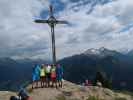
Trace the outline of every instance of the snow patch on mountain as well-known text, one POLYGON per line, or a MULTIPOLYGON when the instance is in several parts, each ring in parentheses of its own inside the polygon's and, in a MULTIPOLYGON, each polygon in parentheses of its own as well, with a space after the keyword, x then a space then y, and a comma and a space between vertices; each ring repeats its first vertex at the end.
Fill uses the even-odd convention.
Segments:
POLYGON ((98 49, 96 49, 92 48, 85 51, 83 54, 89 56, 94 56, 103 57, 108 56, 112 56, 116 54, 116 51, 110 50, 106 48, 102 47, 98 49))

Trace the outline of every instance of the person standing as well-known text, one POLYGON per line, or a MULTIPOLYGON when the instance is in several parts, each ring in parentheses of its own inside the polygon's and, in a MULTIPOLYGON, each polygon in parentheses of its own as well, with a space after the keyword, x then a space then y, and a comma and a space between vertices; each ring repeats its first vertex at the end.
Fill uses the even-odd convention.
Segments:
POLYGON ((39 87, 38 86, 38 84, 40 79, 39 75, 40 77, 40 66, 37 64, 35 64, 34 68, 33 66, 32 75, 32 89, 34 89, 34 85, 35 83, 35 88, 39 87))
POLYGON ((41 66, 40 73, 41 85, 41 87, 44 87, 45 81, 45 75, 46 77, 45 72, 45 65, 43 63, 41 66))
POLYGON ((56 78, 57 82, 59 85, 59 87, 62 87, 63 85, 62 79, 63 77, 63 68, 59 63, 56 68, 56 78))
POLYGON ((46 74, 46 86, 49 87, 50 85, 50 83, 51 79, 50 81, 51 76, 50 78, 51 72, 51 65, 49 63, 46 67, 46 72, 45 70, 46 74))
POLYGON ((54 87, 54 83, 55 84, 57 88, 56 79, 56 69, 55 65, 52 65, 51 70, 51 75, 52 87, 54 87))

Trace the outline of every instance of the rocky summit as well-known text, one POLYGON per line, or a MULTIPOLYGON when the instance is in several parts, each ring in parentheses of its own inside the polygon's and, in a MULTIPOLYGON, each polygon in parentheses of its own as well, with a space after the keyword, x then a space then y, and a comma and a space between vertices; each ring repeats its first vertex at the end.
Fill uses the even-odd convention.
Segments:
MULTIPOLYGON (((133 96, 131 94, 127 94, 126 92, 126 94, 118 92, 115 92, 112 90, 105 88, 93 86, 85 86, 77 85, 73 83, 66 81, 64 81, 64 85, 63 88, 57 88, 59 89, 53 88, 40 88, 32 90, 30 84, 27 88, 27 92, 28 90, 29 94, 32 98, 32 100, 133 100, 133 96)), ((9 97, 12 95, 16 95, 16 93, 4 91, 1 91, 0 94, 0 100, 9 100, 9 97)))

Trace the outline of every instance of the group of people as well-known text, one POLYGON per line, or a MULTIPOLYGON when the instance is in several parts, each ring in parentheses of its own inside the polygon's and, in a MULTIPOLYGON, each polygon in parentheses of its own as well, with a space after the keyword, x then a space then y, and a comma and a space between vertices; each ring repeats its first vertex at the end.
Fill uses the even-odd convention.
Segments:
POLYGON ((32 75, 32 90, 33 88, 44 87, 57 87, 55 88, 60 87, 62 87, 63 83, 62 84, 63 72, 63 67, 59 64, 56 65, 52 64, 51 65, 49 64, 45 65, 45 64, 38 65, 40 64, 36 64, 33 68, 32 75), (40 86, 39 84, 40 82, 40 86))

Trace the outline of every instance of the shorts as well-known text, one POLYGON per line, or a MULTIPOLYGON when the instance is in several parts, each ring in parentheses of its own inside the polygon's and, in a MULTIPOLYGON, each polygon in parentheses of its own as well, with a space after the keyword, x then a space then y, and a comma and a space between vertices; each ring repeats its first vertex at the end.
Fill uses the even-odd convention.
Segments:
POLYGON ((49 80, 51 79, 50 74, 51 73, 47 73, 46 75, 46 79, 49 80))
POLYGON ((62 80, 62 76, 61 75, 57 75, 56 78, 56 80, 61 81, 62 80))
POLYGON ((41 81, 42 80, 45 80, 45 76, 40 76, 41 81))
POLYGON ((51 77, 51 81, 56 81, 56 77, 51 77))

